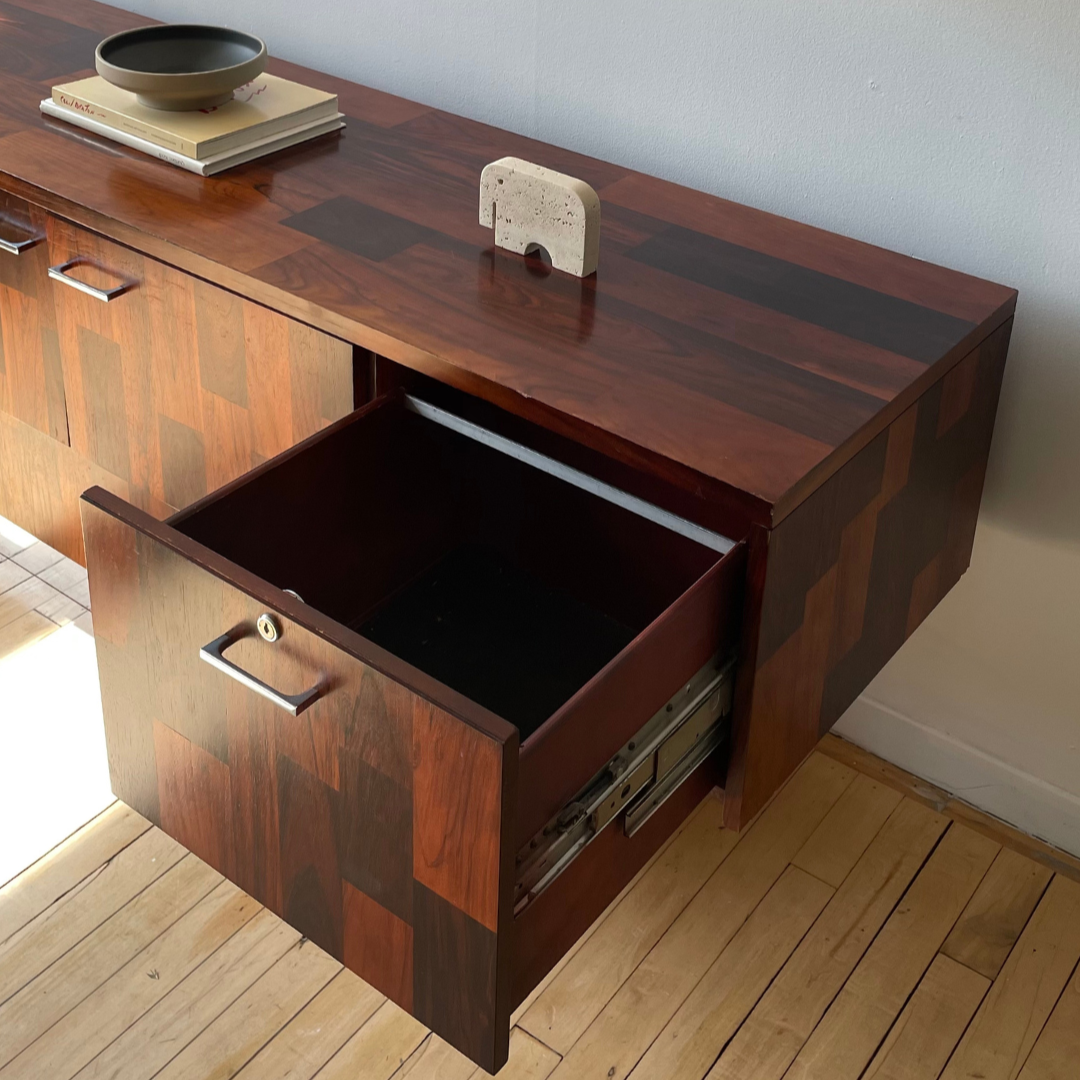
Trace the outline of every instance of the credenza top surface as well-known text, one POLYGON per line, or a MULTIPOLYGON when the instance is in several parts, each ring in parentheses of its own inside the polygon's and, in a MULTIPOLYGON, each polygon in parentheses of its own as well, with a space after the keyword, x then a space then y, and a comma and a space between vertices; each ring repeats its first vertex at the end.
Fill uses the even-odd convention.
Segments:
POLYGON ((206 180, 39 115, 38 103, 54 83, 91 73, 95 45, 104 35, 151 20, 87 0, 0 0, 0 183, 131 244, 411 367, 521 411, 538 410, 571 434, 668 467, 702 492, 726 491, 766 524, 783 516, 1013 311, 1013 290, 287 63, 273 60, 271 72, 338 92, 347 130, 206 180), (483 165, 506 154, 523 157, 585 179, 603 202, 600 267, 596 277, 580 281, 493 248, 493 234, 478 224, 478 182, 483 165))

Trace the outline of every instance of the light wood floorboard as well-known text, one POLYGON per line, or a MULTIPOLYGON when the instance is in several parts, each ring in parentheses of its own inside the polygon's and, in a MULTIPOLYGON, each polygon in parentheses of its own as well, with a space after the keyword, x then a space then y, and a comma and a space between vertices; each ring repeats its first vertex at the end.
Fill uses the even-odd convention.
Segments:
MULTIPOLYGON (((722 796, 711 795, 517 1011, 504 1080, 945 1080, 1076 1080, 1080 1073, 1080 863, 987 818, 884 762, 830 737, 741 836, 722 829, 722 796)), ((116 803, 0 889, 0 1080, 463 1080, 485 1075, 440 1039, 120 803, 116 803)), ((77 580, 54 563, 40 571, 57 586, 77 587, 77 580)))
POLYGON ((940 1074, 979 1006, 990 984, 989 979, 940 953, 929 968, 864 1075, 864 1080, 935 1080, 940 1074))
POLYGON ((943 1074, 946 1080, 1015 1080, 1080 959, 1080 884, 1059 876, 1052 881, 943 1074))
POLYGON ((1055 1008, 1038 1039, 1020 1075, 1021 1080, 1073 1080, 1080 1069, 1080 969, 1078 969, 1070 983, 1059 999, 1055 1008))
POLYGON ((996 978, 1054 874, 1049 868, 1014 850, 1003 848, 940 951, 991 980, 996 978))

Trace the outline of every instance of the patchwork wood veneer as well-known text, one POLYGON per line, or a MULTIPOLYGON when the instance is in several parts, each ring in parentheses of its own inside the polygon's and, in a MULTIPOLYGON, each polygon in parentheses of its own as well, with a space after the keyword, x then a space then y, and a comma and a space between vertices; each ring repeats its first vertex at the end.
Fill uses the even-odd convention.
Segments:
POLYGON ((491 715, 483 731, 466 723, 300 626, 286 622, 281 650, 240 641, 229 656, 275 686, 308 686, 331 671, 335 691, 295 718, 231 680, 210 677, 191 641, 210 641, 220 626, 255 621, 262 603, 198 564, 206 557, 189 541, 175 551, 163 526, 117 500, 105 500, 103 509, 87 504, 84 519, 92 567, 97 645, 113 785, 120 797, 404 1008, 488 1067, 495 1067, 496 1021, 509 1025, 510 987, 506 974, 510 935, 496 933, 510 912, 501 909, 512 868, 513 846, 501 844, 517 762, 517 730, 491 715))
POLYGON ((743 716, 727 782, 727 796, 757 807, 787 777, 968 568, 1011 328, 1011 320, 990 335, 769 534, 756 528, 751 536, 749 579, 754 583, 745 616, 759 624, 756 646, 745 650, 737 684, 743 716))
POLYGON ((51 84, 83 74, 101 37, 147 20, 91 1, 0 0, 0 240, 39 239, 19 255, 0 249, 0 510, 69 555, 82 557, 77 498, 84 490, 86 536, 111 766, 116 792, 489 1069, 505 1061, 509 1014, 715 782, 724 786, 726 824, 745 826, 967 568, 1017 296, 1012 290, 273 59, 269 70, 338 93, 347 130, 204 180, 38 114, 51 84), (500 555, 619 622, 633 641, 530 734, 357 633, 366 615, 428 572, 479 523, 504 546, 500 555), (729 735, 639 832, 609 825, 535 901, 514 911, 515 860, 523 845, 718 650, 737 661, 729 735), (382 442, 382 421, 407 411, 405 392, 733 541, 731 552, 702 554, 549 484, 536 504, 518 466, 489 469, 490 485, 456 501, 447 461, 481 461, 446 445, 424 465, 424 438, 382 442), (496 248, 476 217, 477 184, 484 164, 510 154, 586 180, 603 202, 599 272, 581 281, 496 248), (199 660, 199 646, 237 627, 251 633, 262 611, 282 619, 282 642, 237 641, 229 657, 294 692, 319 679, 323 696, 296 718, 199 660), (106 305, 48 277, 48 267, 79 258, 74 277, 134 286, 106 305), (307 573, 310 605, 285 592, 307 573))
MULTIPOLYGON (((79 562, 84 558, 75 500, 66 500, 68 514, 49 513, 34 493, 50 464, 67 473, 85 471, 84 462, 92 463, 104 485, 160 517, 184 507, 344 415, 354 407, 352 346, 69 223, 3 194, 11 233, 41 237, 42 241, 19 256, 0 259, 0 324, 12 362, 0 362, 0 410, 69 446, 77 454, 46 454, 41 465, 0 489, 11 491, 3 506, 36 535, 79 562), (102 288, 131 285, 111 304, 48 279, 48 267, 77 261, 71 276, 102 288)), ((9 431, 5 436, 15 456, 19 435, 9 431)))

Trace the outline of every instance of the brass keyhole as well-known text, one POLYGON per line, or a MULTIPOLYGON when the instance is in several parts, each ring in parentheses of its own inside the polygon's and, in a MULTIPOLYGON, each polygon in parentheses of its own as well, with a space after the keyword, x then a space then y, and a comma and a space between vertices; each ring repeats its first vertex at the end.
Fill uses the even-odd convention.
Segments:
POLYGON ((268 613, 263 613, 257 620, 257 628, 261 637, 268 642, 272 643, 277 641, 280 635, 280 629, 278 624, 274 617, 268 613))

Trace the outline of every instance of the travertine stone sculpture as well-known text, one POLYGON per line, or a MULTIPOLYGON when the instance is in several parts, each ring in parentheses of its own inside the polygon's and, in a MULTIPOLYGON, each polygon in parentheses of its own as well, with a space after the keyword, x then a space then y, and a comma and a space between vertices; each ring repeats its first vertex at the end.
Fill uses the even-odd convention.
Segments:
POLYGON ((495 245, 520 254, 527 254, 541 246, 547 251, 555 268, 579 277, 588 276, 596 270, 599 250, 600 202, 595 190, 583 181, 514 157, 505 157, 486 166, 481 175, 479 219, 482 225, 495 228, 495 245))

